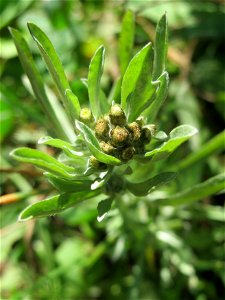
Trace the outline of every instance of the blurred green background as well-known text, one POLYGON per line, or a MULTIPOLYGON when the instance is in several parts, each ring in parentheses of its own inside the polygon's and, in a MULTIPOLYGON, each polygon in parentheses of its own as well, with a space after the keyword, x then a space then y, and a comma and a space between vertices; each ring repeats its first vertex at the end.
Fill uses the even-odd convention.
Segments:
MULTIPOLYGON (((205 1, 132 1, 83 0, 69 1, 1 0, 0 30, 1 90, 0 122, 1 160, 1 194, 5 195, 17 192, 23 193, 39 189, 39 195, 22 198, 21 201, 1 206, 1 253, 0 276, 1 299, 27 299, 31 300, 48 299, 93 299, 206 300, 217 300, 225 298, 225 252, 223 244, 225 240, 224 225, 224 194, 217 195, 183 208, 164 207, 160 209, 141 200, 128 205, 125 218, 115 208, 103 222, 97 223, 96 203, 87 202, 63 213, 59 216, 22 223, 17 223, 18 213, 29 203, 42 199, 48 184, 36 169, 28 165, 18 165, 7 154, 17 146, 41 147, 36 145, 38 138, 44 136, 51 127, 32 94, 26 77, 20 64, 14 44, 8 30, 8 25, 21 31, 30 45, 40 72, 49 88, 49 93, 55 92, 54 86, 26 26, 27 21, 34 22, 45 31, 53 43, 61 59, 72 88, 84 105, 88 101, 87 91, 80 79, 86 77, 90 60, 99 45, 104 44, 106 48, 106 61, 102 83, 104 91, 109 94, 114 82, 119 77, 118 54, 118 43, 122 17, 127 8, 136 13, 135 53, 149 41, 154 41, 155 24, 166 10, 168 16, 169 28, 168 70, 170 75, 170 84, 169 95, 158 119, 160 129, 168 132, 178 124, 189 124, 198 128, 199 132, 182 151, 189 153, 197 150, 224 129, 225 109, 225 9, 223 0, 205 1)), ((224 154, 220 148, 217 151, 183 172, 179 178, 179 191, 224 171, 224 154)), ((170 160, 175 161, 180 154, 179 150, 170 160)))

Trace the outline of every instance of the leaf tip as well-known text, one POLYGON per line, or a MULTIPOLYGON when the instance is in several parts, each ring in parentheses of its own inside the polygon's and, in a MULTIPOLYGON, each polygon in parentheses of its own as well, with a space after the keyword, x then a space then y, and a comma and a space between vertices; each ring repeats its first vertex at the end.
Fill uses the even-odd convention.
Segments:
POLYGON ((25 217, 27 216, 23 216, 26 211, 26 209, 23 211, 22 211, 18 217, 18 222, 20 222, 20 223, 28 221, 33 219, 34 217, 32 215, 25 217))

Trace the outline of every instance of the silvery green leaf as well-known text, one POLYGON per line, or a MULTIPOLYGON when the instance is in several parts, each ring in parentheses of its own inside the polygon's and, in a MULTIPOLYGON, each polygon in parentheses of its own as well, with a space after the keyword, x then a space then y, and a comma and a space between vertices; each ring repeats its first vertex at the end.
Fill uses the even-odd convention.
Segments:
POLYGON ((152 157, 153 161, 168 157, 171 153, 175 151, 179 146, 190 138, 198 132, 195 128, 189 125, 181 125, 172 130, 169 135, 169 139, 160 146, 160 147, 146 153, 145 156, 148 157, 152 157))
POLYGON ((40 201, 33 204, 32 204, 23 210, 20 215, 18 220, 21 221, 27 221, 33 218, 51 216, 63 211, 68 208, 72 207, 79 203, 94 197, 98 195, 99 191, 98 190, 94 191, 83 191, 72 193, 63 193, 59 195, 54 196, 45 200, 40 201))

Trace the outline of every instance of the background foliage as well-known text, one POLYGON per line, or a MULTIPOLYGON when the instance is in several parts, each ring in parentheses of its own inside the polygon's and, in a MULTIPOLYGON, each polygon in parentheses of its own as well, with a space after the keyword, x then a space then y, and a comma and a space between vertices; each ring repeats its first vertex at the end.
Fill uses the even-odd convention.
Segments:
MULTIPOLYGON (((222 1, 195 2, 190 1, 38 1, 1 1, 1 136, 1 195, 16 193, 16 199, 8 198, 5 205, 1 205, 1 287, 2 299, 155 299, 223 299, 225 282, 224 271, 224 195, 207 193, 207 181, 224 171, 224 106, 225 102, 224 79, 224 6, 222 1), (9 26, 19 29, 30 45, 39 69, 53 98, 55 88, 33 43, 26 27, 27 21, 35 23, 47 32, 59 54, 71 85, 85 105, 88 99, 87 90, 79 79, 87 76, 88 63, 99 45, 104 44, 106 48, 106 64, 102 82, 104 91, 108 94, 119 73, 118 43, 123 14, 128 7, 136 13, 135 36, 135 53, 154 37, 156 23, 163 13, 167 11, 169 26, 168 70, 170 74, 169 96, 160 113, 157 125, 166 132, 183 122, 195 126, 200 132, 166 161, 165 169, 169 169, 180 157, 187 156, 176 168, 183 171, 170 188, 178 197, 168 200, 172 206, 156 206, 143 197, 131 203, 127 200, 126 206, 120 207, 120 214, 115 208, 101 224, 97 222, 96 202, 84 203, 57 216, 23 223, 17 223, 18 214, 25 205, 44 198, 49 185, 32 166, 16 164, 7 154, 16 146, 27 146, 57 154, 45 145, 36 145, 37 140, 53 130, 53 126, 47 122, 38 103, 34 99, 17 56, 16 50, 7 28, 9 26), (194 202, 187 206, 173 206, 177 202, 187 198, 194 202), (194 200, 188 197, 188 192, 198 185, 194 200)), ((165 195, 155 192, 152 197, 158 198, 165 195)))

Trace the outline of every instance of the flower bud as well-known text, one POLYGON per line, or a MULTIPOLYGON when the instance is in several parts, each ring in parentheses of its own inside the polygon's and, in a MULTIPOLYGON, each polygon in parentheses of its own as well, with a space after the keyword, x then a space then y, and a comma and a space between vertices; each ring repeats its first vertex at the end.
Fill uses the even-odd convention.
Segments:
POLYGON ((141 135, 141 129, 137 122, 134 122, 130 123, 127 127, 128 129, 131 133, 133 141, 136 141, 140 139, 141 135))
POLYGON ((142 128, 144 124, 144 118, 142 117, 140 117, 136 119, 136 123, 138 124, 140 128, 142 128))
POLYGON ((126 123, 126 117, 124 112, 119 104, 116 104, 112 106, 109 113, 109 117, 111 124, 115 125, 124 126, 126 123))
POLYGON ((124 149, 123 149, 121 153, 121 159, 125 161, 127 161, 131 159, 133 157, 134 153, 134 148, 132 147, 128 147, 124 149))
POLYGON ((136 144, 138 145, 135 145, 135 154, 141 155, 145 153, 145 146, 140 144, 136 144))
POLYGON ((100 146, 102 151, 107 154, 110 155, 116 154, 115 153, 116 150, 109 142, 107 143, 103 141, 101 143, 100 141, 100 146))
POLYGON ((107 169, 107 165, 106 164, 99 161, 93 156, 90 156, 89 161, 89 165, 93 168, 99 170, 105 170, 107 169))
POLYGON ((94 120, 91 110, 88 108, 86 107, 81 109, 79 117, 80 121, 81 121, 86 124, 88 125, 94 121, 94 120))
POLYGON ((156 125, 154 124, 149 124, 145 126, 145 127, 149 129, 151 133, 151 135, 155 135, 156 131, 156 125))
POLYGON ((111 141, 114 146, 124 146, 129 140, 129 133, 125 128, 118 126, 116 126, 111 132, 111 141))
POLYGON ((151 138, 151 132, 148 128, 144 127, 143 129, 142 127, 140 141, 144 144, 148 144, 150 142, 151 138))
POLYGON ((109 138, 109 123, 107 119, 108 118, 101 118, 96 122, 95 127, 95 133, 97 137, 98 138, 102 140, 107 141, 109 138))

